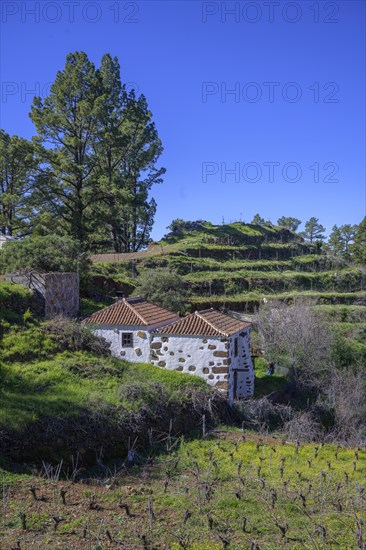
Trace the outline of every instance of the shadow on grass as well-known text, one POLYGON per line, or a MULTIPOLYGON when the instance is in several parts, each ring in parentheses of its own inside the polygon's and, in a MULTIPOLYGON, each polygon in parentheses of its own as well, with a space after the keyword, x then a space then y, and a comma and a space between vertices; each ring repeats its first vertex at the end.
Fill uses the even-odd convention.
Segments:
POLYGON ((259 377, 255 376, 254 389, 254 398, 260 398, 275 393, 282 393, 285 389, 288 383, 286 377, 279 375, 264 375, 259 377))

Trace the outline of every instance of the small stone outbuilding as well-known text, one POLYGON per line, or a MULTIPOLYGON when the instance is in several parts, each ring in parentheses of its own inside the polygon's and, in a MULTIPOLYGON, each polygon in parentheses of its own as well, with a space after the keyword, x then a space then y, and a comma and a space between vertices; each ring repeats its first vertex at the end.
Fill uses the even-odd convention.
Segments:
POLYGON ((73 317, 79 315, 79 274, 75 272, 56 272, 42 273, 33 271, 31 272, 22 272, 5 275, 5 280, 13 283, 22 285, 34 292, 43 314, 46 319, 50 319, 59 315, 73 317))

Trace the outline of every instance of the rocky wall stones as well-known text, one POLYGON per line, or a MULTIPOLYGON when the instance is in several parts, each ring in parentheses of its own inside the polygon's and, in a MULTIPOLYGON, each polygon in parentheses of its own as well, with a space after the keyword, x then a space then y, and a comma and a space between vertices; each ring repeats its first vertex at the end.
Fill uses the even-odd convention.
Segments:
POLYGON ((63 315, 72 317, 77 315, 79 311, 79 277, 78 273, 47 273, 42 276, 44 276, 45 292, 45 318, 51 318, 59 315, 63 315))
POLYGON ((253 389, 254 376, 250 353, 250 344, 248 331, 242 331, 242 335, 237 334, 227 338, 214 337, 206 338, 190 336, 165 336, 157 334, 152 334, 151 349, 151 362, 156 366, 202 377, 211 385, 227 394, 230 400, 234 398, 234 376, 237 394, 235 398, 241 398, 252 395, 253 389), (236 354, 235 338, 239 338, 236 354))
POLYGON ((151 345, 151 360, 153 364, 162 368, 176 370, 186 373, 193 374, 203 377, 210 384, 215 386, 220 382, 226 383, 221 386, 219 384, 218 389, 227 388, 229 376, 228 364, 224 365, 223 361, 229 362, 228 351, 230 346, 228 340, 223 338, 178 337, 170 336, 169 338, 153 333, 151 345))
POLYGON ((213 357, 218 357, 225 358, 223 357, 227 358, 228 356, 228 352, 224 351, 214 351, 213 355, 215 356, 213 357))

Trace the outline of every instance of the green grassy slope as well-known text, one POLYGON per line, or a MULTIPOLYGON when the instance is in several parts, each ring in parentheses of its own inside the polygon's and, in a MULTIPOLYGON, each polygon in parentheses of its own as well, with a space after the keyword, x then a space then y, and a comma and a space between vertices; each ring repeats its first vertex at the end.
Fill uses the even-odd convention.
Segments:
POLYGON ((213 392, 201 378, 159 369, 149 364, 132 364, 110 357, 106 344, 77 323, 61 320, 42 322, 29 318, 21 318, 19 323, 4 325, 0 340, 0 459, 18 462, 38 462, 55 459, 69 461, 71 456, 78 452, 86 462, 95 460, 95 449, 103 447, 107 454, 125 453, 132 436, 139 448, 146 446, 150 427, 167 433, 173 418, 171 429, 173 433, 185 433, 196 428, 204 413, 213 422, 225 416, 226 405, 224 399, 213 392))

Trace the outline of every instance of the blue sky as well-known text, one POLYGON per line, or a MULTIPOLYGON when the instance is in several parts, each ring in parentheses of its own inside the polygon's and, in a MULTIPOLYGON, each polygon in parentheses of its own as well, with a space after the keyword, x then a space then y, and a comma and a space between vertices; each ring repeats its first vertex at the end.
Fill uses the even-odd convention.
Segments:
POLYGON ((217 223, 239 220, 250 221, 256 212, 275 222, 282 215, 292 215, 304 221, 316 215, 329 231, 334 224, 358 223, 366 213, 365 190, 365 2, 351 0, 334 2, 306 0, 290 2, 270 1, 215 2, 187 1, 106 1, 96 2, 70 1, 2 1, 1 8, 1 125, 7 132, 29 138, 35 133, 28 115, 33 93, 45 95, 58 70, 63 68, 67 53, 83 49, 97 66, 103 54, 108 52, 119 57, 123 81, 130 83, 146 96, 164 146, 161 164, 167 168, 164 184, 154 187, 153 195, 159 204, 152 238, 159 239, 173 218, 204 219, 217 223))

